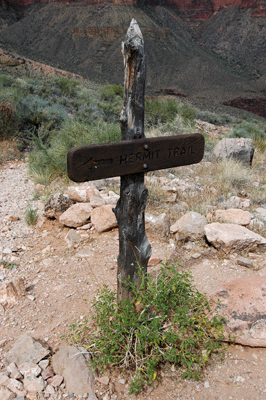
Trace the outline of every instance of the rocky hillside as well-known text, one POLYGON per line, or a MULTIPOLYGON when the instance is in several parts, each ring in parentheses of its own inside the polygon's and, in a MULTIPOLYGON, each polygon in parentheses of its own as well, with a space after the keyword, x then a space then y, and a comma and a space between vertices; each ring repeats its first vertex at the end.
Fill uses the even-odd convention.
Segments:
MULTIPOLYGON (((159 5, 147 6, 145 2, 129 3, 122 5, 109 3, 93 4, 74 2, 67 4, 60 2, 48 4, 43 2, 23 8, 16 12, 6 0, 2 0, 0 11, 0 45, 3 49, 15 51, 20 55, 59 68, 70 71, 102 84, 110 83, 123 84, 123 62, 121 52, 121 43, 133 16, 138 22, 144 35, 147 64, 147 81, 146 93, 150 95, 165 93, 205 102, 229 105, 249 110, 261 116, 266 116, 265 105, 266 101, 265 82, 266 77, 265 60, 266 34, 266 19, 263 14, 264 7, 261 2, 245 2, 245 8, 240 0, 235 4, 225 1, 220 7, 235 5, 240 6, 218 9, 218 2, 197 2, 197 9, 192 7, 189 1, 174 1, 169 5, 159 5)), ((14 0, 14 4, 26 5, 24 1, 18 3, 14 0)))

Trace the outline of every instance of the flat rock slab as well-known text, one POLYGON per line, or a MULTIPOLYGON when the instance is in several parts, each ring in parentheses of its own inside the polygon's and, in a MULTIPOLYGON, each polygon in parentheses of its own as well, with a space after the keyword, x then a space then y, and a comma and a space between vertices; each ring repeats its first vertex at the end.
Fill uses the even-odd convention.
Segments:
POLYGON ((237 209, 231 208, 233 209, 221 210, 217 210, 212 213, 208 214, 207 217, 208 222, 213 222, 228 223, 241 225, 245 226, 250 224, 251 220, 251 216, 250 212, 239 209, 237 209))
POLYGON ((74 346, 62 346, 56 354, 52 358, 52 363, 54 372, 59 375, 63 376, 68 393, 73 393, 77 395, 93 394, 93 378, 92 369, 88 367, 89 361, 89 354, 85 349, 81 348, 77 348, 74 346))
POLYGON ((226 335, 231 337, 234 342, 244 345, 255 347, 266 347, 266 276, 261 277, 248 277, 238 278, 221 286, 218 290, 211 294, 211 298, 216 302, 219 300, 220 304, 217 308, 218 314, 226 318, 225 331, 226 335))
POLYGON ((253 249, 259 247, 266 248, 266 239, 260 235, 255 233, 244 227, 239 225, 233 224, 229 224, 213 223, 205 226, 205 232, 207 239, 215 248, 220 249, 226 252, 233 251, 237 251, 249 248, 249 249, 253 249))
POLYGON ((6 366, 7 366, 14 362, 16 365, 20 365, 24 363, 32 362, 36 364, 45 357, 49 355, 50 351, 39 342, 37 340, 26 334, 20 336, 11 349, 6 355, 3 361, 6 366))

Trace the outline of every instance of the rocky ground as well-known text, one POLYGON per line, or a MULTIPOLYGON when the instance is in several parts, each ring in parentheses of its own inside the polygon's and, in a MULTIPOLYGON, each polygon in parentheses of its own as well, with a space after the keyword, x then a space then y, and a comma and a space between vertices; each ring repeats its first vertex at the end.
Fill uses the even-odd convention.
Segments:
MULTIPOLYGON (((34 226, 28 226, 25 222, 25 211, 29 205, 38 207, 41 213, 43 201, 37 199, 36 192, 41 190, 28 178, 26 164, 20 161, 13 161, 1 165, 0 172, 0 276, 2 283, 0 289, 0 351, 1 369, 5 372, 7 364, 3 362, 18 339, 25 333, 47 345, 52 357, 67 341, 61 337, 69 334, 69 326, 75 321, 81 321, 90 314, 91 302, 98 288, 105 284, 116 288, 116 259, 118 252, 118 229, 100 233, 90 226, 85 230, 76 228, 81 241, 71 246, 65 238, 71 229, 56 220, 42 219, 34 226)), ((137 396, 128 396, 129 378, 124 372, 108 371, 104 374, 104 379, 95 380, 93 390, 98 399, 112 400, 127 399, 206 399, 237 400, 264 399, 266 395, 265 371, 266 353, 265 347, 250 347, 237 344, 229 347, 224 360, 214 360, 206 370, 203 381, 197 382, 182 379, 179 371, 167 365, 162 369, 162 378, 153 389, 148 389, 137 396)), ((196 241, 177 242, 173 233, 170 238, 162 238, 148 230, 148 238, 152 246, 153 254, 149 271, 155 271, 159 269, 158 261, 174 257, 178 258, 185 267, 191 269, 197 288, 209 294, 234 279, 248 277, 265 279, 266 261, 264 250, 257 248, 253 251, 244 253, 246 266, 239 265, 239 258, 244 252, 229 249, 226 254, 202 240, 196 241)), ((23 393, 25 387, 21 389, 21 399, 50 399, 93 398, 91 393, 83 396, 67 390, 66 384, 59 381, 49 391, 23 393)), ((195 174, 190 183, 197 183, 195 174)), ((169 207, 166 203, 163 210, 167 213, 169 207)), ((50 360, 50 369, 55 368, 50 360)), ((5 399, 14 399, 13 394, 5 399)))

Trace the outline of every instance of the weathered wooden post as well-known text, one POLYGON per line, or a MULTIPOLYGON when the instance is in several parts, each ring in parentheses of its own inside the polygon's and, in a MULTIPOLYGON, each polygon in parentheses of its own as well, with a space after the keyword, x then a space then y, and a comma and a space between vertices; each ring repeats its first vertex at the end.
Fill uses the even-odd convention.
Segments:
MULTIPOLYGON (((144 184, 144 172, 121 176, 120 198, 114 211, 118 222, 119 230, 119 249, 117 279, 117 295, 118 301, 131 297, 131 292, 126 282, 135 283, 142 280, 141 275, 146 275, 148 261, 151 255, 151 247, 147 239, 145 232, 145 218, 144 214, 148 195, 148 191, 144 184)), ((122 43, 122 51, 124 58, 125 73, 124 80, 124 103, 120 116, 122 140, 137 140, 145 137, 144 132, 144 101, 146 69, 145 61, 143 37, 137 22, 133 19, 127 32, 126 41, 122 43)), ((145 161, 143 167, 145 170, 145 161)))
POLYGON ((120 117, 122 137, 122 141, 117 143, 97 144, 69 149, 67 157, 69 178, 77 182, 89 181, 121 175, 120 198, 114 211, 118 222, 119 232, 119 248, 117 282, 118 291, 117 295, 118 301, 127 298, 132 298, 132 292, 127 283, 134 283, 138 285, 146 274, 148 261, 151 254, 151 248, 145 233, 145 218, 144 214, 148 195, 148 191, 144 184, 144 172, 192 164, 200 162, 204 153, 204 137, 200 134, 150 138, 146 139, 144 135, 144 102, 145 80, 145 62, 143 38, 137 22, 133 19, 128 30, 126 40, 122 45, 125 67, 125 83, 124 102, 120 117))

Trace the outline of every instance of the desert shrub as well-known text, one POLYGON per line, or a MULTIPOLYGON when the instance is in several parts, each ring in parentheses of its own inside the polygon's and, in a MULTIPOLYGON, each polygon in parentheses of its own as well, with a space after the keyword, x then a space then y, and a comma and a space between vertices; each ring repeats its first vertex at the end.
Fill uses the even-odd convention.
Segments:
MULTIPOLYGON (((118 141, 120 140, 120 124, 100 122, 99 123, 90 125, 82 123, 78 121, 67 119, 63 124, 59 131, 56 130, 51 132, 47 144, 44 144, 40 136, 33 138, 35 145, 35 149, 29 154, 28 159, 29 170, 34 178, 38 179, 43 176, 47 180, 49 179, 50 181, 59 175, 66 176, 67 170, 67 153, 70 148, 77 146, 83 146, 96 143, 102 143, 118 141)), ((45 135, 45 131, 44 129, 43 135, 45 135)))
POLYGON ((103 118, 107 121, 117 121, 119 117, 120 112, 122 108, 123 100, 122 101, 123 95, 123 89, 121 86, 113 85, 109 85, 103 87, 98 90, 100 97, 101 101, 98 104, 99 108, 103 111, 103 118))
POLYGON ((1 74, 0 77, 0 87, 10 87, 12 84, 14 80, 14 78, 12 76, 4 74, 1 74))
POLYGON ((60 77, 55 80, 56 85, 60 88, 61 92, 68 96, 72 96, 76 94, 76 89, 79 84, 79 83, 76 79, 72 78, 69 79, 67 78, 60 77))
POLYGON ((169 98, 167 99, 161 96, 159 97, 145 100, 145 121, 148 126, 154 125, 163 124, 174 120, 178 112, 178 101, 169 98))
POLYGON ((194 122, 197 114, 197 112, 195 108, 186 103, 179 107, 178 111, 182 118, 186 121, 192 123, 194 122))
POLYGON ((101 100, 112 102, 117 96, 121 98, 122 100, 124 91, 122 86, 118 85, 108 85, 99 89, 98 91, 100 95, 101 100))
POLYGON ((66 111, 62 105, 58 104, 54 104, 50 105, 48 100, 42 98, 39 96, 35 95, 33 96, 28 96, 20 101, 17 105, 17 110, 19 117, 21 128, 25 129, 26 128, 28 129, 32 127, 39 128, 39 126, 45 123, 49 125, 50 128, 57 126, 65 119, 67 115, 66 111))
POLYGON ((182 367, 183 378, 200 379, 202 370, 210 359, 212 353, 222 353, 223 345, 223 324, 221 319, 217 317, 210 319, 207 315, 210 305, 206 296, 200 293, 193 284, 191 275, 187 272, 177 272, 176 265, 170 266, 166 263, 154 279, 148 274, 147 279, 143 278, 140 287, 136 285, 129 285, 134 294, 134 300, 125 299, 117 304, 116 293, 105 286, 102 290, 99 290, 93 304, 95 313, 93 317, 94 324, 92 328, 87 321, 72 325, 71 339, 79 343, 85 344, 92 356, 92 364, 95 368, 107 366, 123 368, 130 371, 132 378, 130 389, 130 394, 141 390, 144 385, 153 383, 158 378, 160 371, 160 365, 167 362, 182 367))
POLYGON ((230 137, 234 137, 238 138, 242 137, 247 138, 251 138, 255 140, 260 139, 265 139, 265 129, 262 128, 258 125, 254 123, 248 122, 242 122, 242 123, 234 127, 231 133, 230 132, 230 137))
POLYGON ((15 136, 17 132, 18 124, 18 119, 15 108, 10 103, 6 102, 0 102, 0 139, 6 138, 10 136, 15 136))
POLYGON ((229 136, 229 137, 233 138, 252 138, 254 143, 255 147, 259 148, 262 151, 264 151, 266 147, 266 133, 265 128, 254 122, 243 122, 234 127, 229 136))
POLYGON ((221 126, 226 125, 230 123, 234 120, 234 118, 227 114, 218 114, 208 111, 197 111, 196 118, 202 121, 204 121, 208 122, 212 124, 221 126))
POLYGON ((25 212, 25 221, 27 225, 35 225, 37 223, 38 217, 38 209, 34 207, 30 204, 29 204, 25 212))

